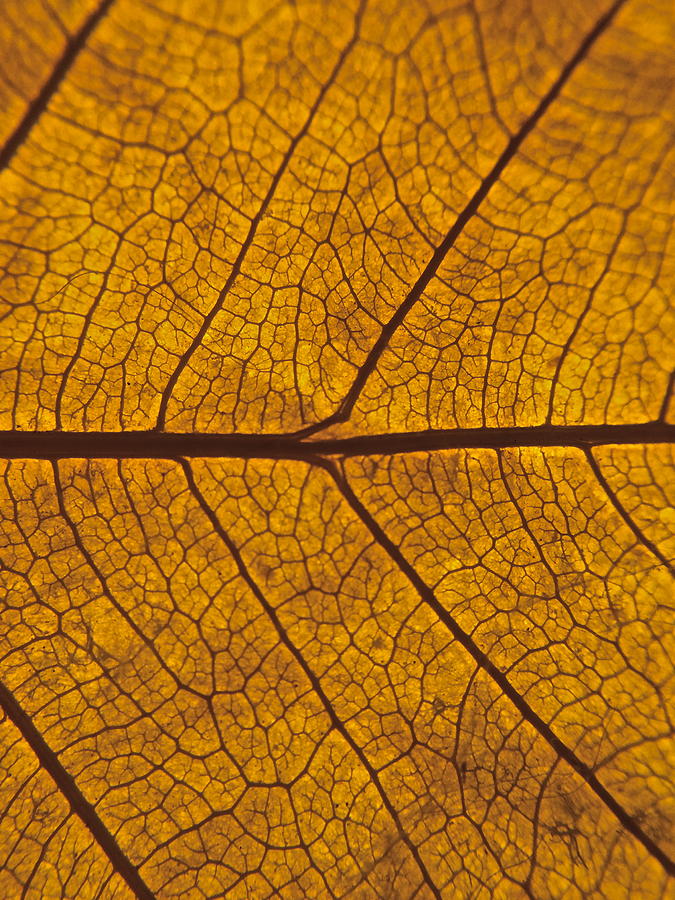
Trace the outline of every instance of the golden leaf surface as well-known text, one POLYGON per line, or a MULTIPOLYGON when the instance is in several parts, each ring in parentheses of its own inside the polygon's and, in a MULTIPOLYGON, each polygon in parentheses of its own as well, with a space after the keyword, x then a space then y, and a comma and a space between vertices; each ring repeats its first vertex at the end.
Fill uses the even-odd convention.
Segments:
POLYGON ((234 3, 230 0, 7 0, 0 10, 0 459, 0 894, 3 898, 309 900, 668 898, 673 891, 673 564, 675 535, 672 397, 675 168, 675 20, 669 0, 468 0, 234 3))

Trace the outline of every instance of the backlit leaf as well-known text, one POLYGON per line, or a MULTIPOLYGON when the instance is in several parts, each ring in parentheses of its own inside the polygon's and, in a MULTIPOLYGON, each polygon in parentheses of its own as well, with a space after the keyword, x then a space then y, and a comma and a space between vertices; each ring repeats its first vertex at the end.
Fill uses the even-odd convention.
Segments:
POLYGON ((233 3, 229 0, 7 0, 0 11, 0 458, 0 818, 0 895, 9 898, 411 898, 667 898, 673 877, 673 558, 675 543, 672 400, 675 161, 675 23, 668 0, 516 0, 233 3))

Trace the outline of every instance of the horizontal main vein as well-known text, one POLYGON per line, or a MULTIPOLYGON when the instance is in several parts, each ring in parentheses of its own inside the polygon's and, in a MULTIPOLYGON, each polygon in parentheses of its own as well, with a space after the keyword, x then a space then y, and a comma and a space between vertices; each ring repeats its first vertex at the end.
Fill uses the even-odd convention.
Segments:
POLYGON ((92 33, 109 10, 113 0, 102 0, 85 21, 79 31, 71 37, 48 79, 38 94, 29 105, 24 116, 6 142, 0 151, 0 172, 8 166, 19 148, 24 142, 34 126, 63 82, 92 33))
POLYGON ((148 431, 113 432, 99 431, 78 432, 60 431, 0 431, 0 458, 56 459, 65 458, 173 458, 177 456, 198 457, 307 459, 318 456, 386 455, 449 449, 496 449, 514 447, 578 447, 584 449, 599 445, 675 443, 675 425, 662 422, 649 422, 632 425, 597 425, 510 427, 429 430, 416 432, 396 432, 317 440, 304 440, 292 435, 270 434, 179 433, 148 431))
POLYGON ((524 121, 518 131, 514 134, 497 160, 460 213, 402 303, 384 326, 336 412, 325 419, 298 432, 299 436, 307 436, 322 430, 335 423, 348 421, 362 390, 388 345, 393 335, 401 325, 411 309, 418 301, 468 223, 473 217, 490 191, 499 180, 504 170, 516 155, 527 136, 532 132, 579 65, 585 58, 593 45, 611 23, 625 0, 616 0, 586 36, 535 109, 524 121))
POLYGON ((576 771, 588 786, 621 823, 622 827, 636 838, 650 855, 660 863, 669 875, 675 876, 675 861, 647 834, 636 817, 630 814, 598 778, 591 767, 558 737, 549 725, 541 718, 524 697, 511 683, 504 672, 493 663, 487 654, 480 649, 469 633, 465 632, 437 598, 434 592, 408 561, 398 546, 394 544, 355 494, 347 480, 332 462, 320 461, 320 465, 331 477, 345 500, 373 537, 413 586, 422 600, 438 617, 457 641, 509 699, 528 723, 532 726, 560 757, 576 771))
POLYGON ((137 869, 123 852, 114 837, 102 821, 94 807, 83 795, 70 773, 66 770, 11 691, 0 681, 0 706, 31 748, 41 765, 49 774, 72 809, 92 835, 110 861, 115 872, 123 878, 137 900, 155 900, 155 896, 145 883, 137 869))

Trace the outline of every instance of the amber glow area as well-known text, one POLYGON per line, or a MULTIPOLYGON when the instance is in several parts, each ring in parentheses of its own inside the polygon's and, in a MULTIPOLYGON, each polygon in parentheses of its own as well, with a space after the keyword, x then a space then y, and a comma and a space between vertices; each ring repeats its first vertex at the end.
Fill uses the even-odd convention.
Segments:
POLYGON ((673 892, 673 561, 675 542, 672 391, 675 261, 675 17, 669 0, 363 0, 357 3, 206 0, 5 0, 0 7, 0 897, 10 900, 338 900, 666 900, 673 892))

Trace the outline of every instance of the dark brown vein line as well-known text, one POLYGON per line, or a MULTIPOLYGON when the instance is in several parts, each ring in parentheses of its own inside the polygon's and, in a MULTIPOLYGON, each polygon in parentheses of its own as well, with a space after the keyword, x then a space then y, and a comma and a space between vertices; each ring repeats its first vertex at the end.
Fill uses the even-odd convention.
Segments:
POLYGON ((504 170, 515 156, 526 138, 533 131, 579 65, 587 56, 592 46, 612 22, 625 0, 615 0, 611 7, 598 21, 582 42, 573 56, 563 68, 559 76, 534 110, 511 139, 490 171, 459 215, 403 302, 385 325, 336 412, 325 419, 297 432, 298 436, 308 436, 337 423, 347 421, 365 385, 394 334, 423 293, 445 258, 494 185, 498 182, 504 170))
POLYGON ((511 701, 526 721, 530 723, 559 756, 573 768, 608 809, 613 813, 624 829, 633 835, 654 859, 658 861, 669 875, 675 876, 675 863, 643 829, 635 817, 630 814, 603 785, 590 767, 579 758, 552 730, 513 686, 505 675, 477 645, 452 617, 436 597, 434 593, 363 505, 353 491, 347 480, 332 462, 318 459, 314 463, 329 473, 343 497, 373 537, 399 569, 413 585, 420 597, 434 612, 445 625, 453 636, 511 701))
POLYGON ((68 74, 79 54, 102 19, 106 15, 114 0, 103 0, 85 21, 79 31, 70 38, 66 45, 62 55, 56 64, 50 76, 36 97, 30 104, 24 116, 6 142, 0 153, 0 173, 8 166, 17 151, 22 145, 68 74))
POLYGON ((110 832, 100 818, 93 805, 84 797, 73 778, 60 762, 57 756, 44 739, 13 694, 4 684, 0 683, 0 705, 7 716, 17 728, 36 756, 40 764, 49 774, 60 791, 69 803, 71 808, 84 824, 108 858, 113 868, 124 880, 138 900, 155 900, 155 896, 145 883, 137 869, 122 851, 115 838, 110 832))
POLYGON ((399 816, 383 786, 378 774, 336 713, 330 700, 324 691, 319 680, 307 663, 299 650, 291 640, 280 620, 276 610, 268 601, 248 570, 238 549, 223 526, 215 511, 210 506, 197 486, 192 470, 188 462, 183 459, 176 459, 182 468, 190 491, 209 520, 213 528, 228 549, 242 578, 254 595, 277 631, 280 640, 288 650, 301 668, 323 706, 335 730, 349 746, 367 773, 378 793, 385 808, 396 828, 399 836, 410 852, 426 884, 433 896, 441 900, 442 894, 434 883, 417 847, 404 829, 399 816))
POLYGON ((289 435, 262 434, 178 433, 147 431, 116 432, 18 431, 0 431, 0 458, 15 459, 114 458, 155 458, 172 459, 177 456, 198 457, 307 459, 320 456, 390 455, 456 449, 497 449, 515 447, 574 447, 582 449, 603 445, 675 443, 675 425, 657 422, 634 425, 541 426, 435 430, 386 434, 359 435, 352 437, 305 441, 289 435))
POLYGON ((675 576, 675 567, 662 553, 659 549, 639 528, 621 502, 604 475, 590 448, 585 448, 586 457, 596 479, 609 500, 641 545, 648 549, 654 557, 675 576))
POLYGON ((162 393, 156 426, 156 431, 163 431, 166 423, 167 408, 178 380, 195 352, 202 343, 205 336, 219 311, 223 308, 224 303, 235 281, 239 275, 258 228, 285 172, 301 140, 306 136, 327 93, 334 83, 348 56, 357 42, 362 18, 365 8, 366 0, 361 0, 355 18, 353 33, 341 52, 331 73, 319 92, 301 128, 294 136, 287 149, 256 214, 252 220, 247 234, 224 285, 216 301, 204 319, 202 324, 192 341, 172 372, 162 393))
POLYGON ((667 418, 669 409, 670 401, 673 395, 673 389, 675 385, 675 371, 672 371, 669 376, 661 407, 659 414, 658 421, 665 422, 667 418))

